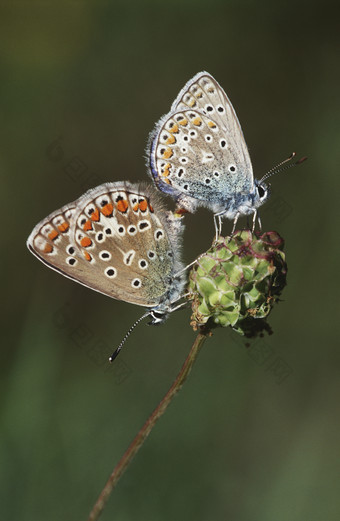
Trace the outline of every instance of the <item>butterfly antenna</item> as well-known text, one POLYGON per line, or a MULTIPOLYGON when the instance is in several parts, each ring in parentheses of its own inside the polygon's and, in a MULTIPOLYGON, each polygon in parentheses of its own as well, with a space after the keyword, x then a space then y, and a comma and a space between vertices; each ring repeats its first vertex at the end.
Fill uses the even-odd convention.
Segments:
POLYGON ((296 155, 294 151, 290 156, 277 165, 271 169, 263 176, 259 182, 259 184, 260 184, 271 176, 275 174, 286 170, 300 164, 306 160, 307 160, 307 157, 305 156, 298 160, 282 168, 280 168, 288 162, 292 160, 296 155))
POLYGON ((139 323, 145 318, 150 315, 149 311, 148 313, 146 313, 137 320, 130 328, 119 345, 113 353, 109 358, 110 363, 112 363, 118 355, 126 341, 132 332, 139 323))

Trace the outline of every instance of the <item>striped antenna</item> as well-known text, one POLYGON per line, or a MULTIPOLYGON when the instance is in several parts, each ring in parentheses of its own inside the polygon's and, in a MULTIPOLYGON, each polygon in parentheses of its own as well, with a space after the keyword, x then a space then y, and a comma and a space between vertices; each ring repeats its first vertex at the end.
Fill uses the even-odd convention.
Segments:
POLYGON ((289 157, 271 169, 260 179, 259 184, 260 184, 264 181, 270 177, 275 174, 286 170, 300 164, 306 160, 307 160, 307 157, 305 156, 291 164, 281 168, 284 164, 290 161, 297 155, 294 151, 289 157))
POLYGON ((130 328, 119 345, 109 358, 110 363, 112 363, 115 359, 117 357, 126 341, 132 332, 139 323, 145 318, 150 315, 149 311, 148 313, 146 313, 137 320, 130 328))

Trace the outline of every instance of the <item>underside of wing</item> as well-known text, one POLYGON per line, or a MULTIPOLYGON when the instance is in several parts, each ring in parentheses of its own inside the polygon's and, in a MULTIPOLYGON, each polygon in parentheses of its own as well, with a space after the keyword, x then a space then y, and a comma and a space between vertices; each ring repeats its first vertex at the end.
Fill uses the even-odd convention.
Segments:
POLYGON ((249 193, 252 189, 252 170, 249 172, 245 163, 240 156, 240 150, 235 146, 231 134, 214 118, 195 110, 187 110, 164 117, 160 124, 157 135, 154 140, 151 156, 151 168, 159 183, 163 183, 165 187, 164 191, 186 194, 199 200, 222 204, 230 197, 234 197, 238 193, 249 193))
POLYGON ((175 257, 170 239, 163 219, 157 216, 146 190, 143 194, 137 187, 128 183, 108 183, 90 191, 73 203, 53 213, 36 226, 28 240, 28 248, 46 265, 64 275, 90 288, 117 299, 148 307, 152 307, 160 303, 169 290, 169 280, 173 275, 175 257))
POLYGON ((178 112, 192 109, 197 110, 212 118, 221 129, 229 135, 229 140, 236 149, 247 170, 252 173, 251 163, 241 126, 238 119, 235 111, 227 95, 224 90, 214 78, 208 72, 201 72, 194 76, 185 86, 181 91, 172 106, 171 112, 178 112))
POLYGON ((190 80, 181 91, 172 106, 170 112, 159 121, 150 140, 150 166, 153 179, 158 188, 174 197, 190 211, 201 205, 207 206, 216 212, 224 210, 230 199, 236 206, 239 200, 254 193, 254 180, 251 162, 240 124, 233 108, 225 92, 211 75, 203 71, 190 80))

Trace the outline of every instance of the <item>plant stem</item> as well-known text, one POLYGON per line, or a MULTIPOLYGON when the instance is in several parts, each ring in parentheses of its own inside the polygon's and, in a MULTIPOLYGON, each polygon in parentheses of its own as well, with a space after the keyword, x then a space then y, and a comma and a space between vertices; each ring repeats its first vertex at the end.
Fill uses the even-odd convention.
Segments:
POLYGON ((98 498, 87 520, 88 521, 96 521, 102 512, 108 500, 110 495, 120 478, 123 474, 155 425, 157 421, 164 413, 174 397, 181 388, 185 381, 192 367, 205 340, 210 332, 206 330, 200 330, 182 367, 171 387, 140 430, 118 463, 114 469, 98 498))

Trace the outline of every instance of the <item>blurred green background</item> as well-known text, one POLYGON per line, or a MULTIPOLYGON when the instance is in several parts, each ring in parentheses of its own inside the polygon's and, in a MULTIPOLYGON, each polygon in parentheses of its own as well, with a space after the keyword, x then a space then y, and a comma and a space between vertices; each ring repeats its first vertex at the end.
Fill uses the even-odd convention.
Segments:
MULTIPOLYGON (((85 520, 107 477, 141 425, 169 387, 184 360, 195 337, 189 326, 189 310, 178 313, 157 329, 141 325, 128 342, 114 367, 108 368, 106 359, 142 309, 110 299, 69 281, 43 266, 26 250, 25 241, 34 225, 49 213, 76 198, 89 188, 104 181, 147 180, 144 157, 146 140, 157 119, 168 110, 179 90, 199 70, 209 70, 227 91, 241 121, 257 178, 293 151, 309 157, 307 163, 272 179, 273 197, 261 214, 265 230, 276 229, 285 238, 289 275, 283 300, 269 318, 275 333, 246 350, 242 340, 228 330, 217 330, 204 348, 186 386, 163 417, 115 491, 103 515, 102 520, 229 520, 245 521, 338 520, 340 516, 339 481, 339 313, 337 279, 339 268, 339 61, 338 2, 175 1, 171 2, 15 2, 2 5, 0 39, 2 78, 0 85, 1 120, 2 272, 2 330, 0 484, 2 519, 11 520, 85 520), (82 165, 81 175, 69 174, 75 164, 82 165)), ((187 263, 209 247, 214 234, 211 213, 202 210, 186 218, 183 257, 187 263)), ((225 234, 232 224, 224 222, 225 234)))

